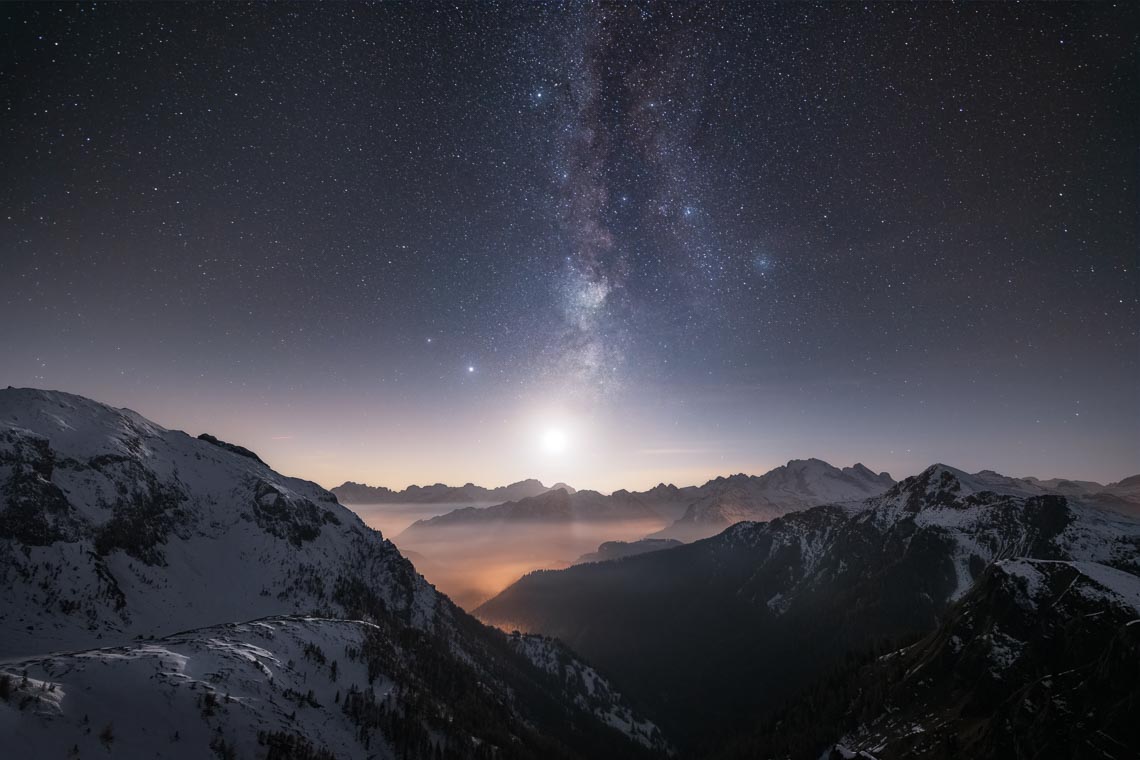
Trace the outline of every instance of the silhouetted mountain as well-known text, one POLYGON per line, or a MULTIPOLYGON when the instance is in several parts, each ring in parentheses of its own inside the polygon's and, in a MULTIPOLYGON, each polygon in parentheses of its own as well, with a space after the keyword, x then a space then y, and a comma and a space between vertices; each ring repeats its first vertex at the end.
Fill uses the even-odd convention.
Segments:
POLYGON ((578 558, 573 564, 579 564, 589 562, 607 561, 682 546, 683 542, 670 539, 646 539, 631 542, 619 541, 610 541, 602 543, 596 552, 585 554, 578 558))
POLYGON ((714 535, 730 525, 745 520, 766 520, 813 505, 858 500, 881 493, 895 482, 885 473, 877 475, 860 464, 841 470, 817 459, 792 461, 761 476, 736 475, 714 479, 701 486, 680 487, 662 484, 643 492, 615 491, 609 497, 594 491, 573 492, 568 499, 557 496, 555 491, 515 502, 481 508, 464 508, 413 524, 404 535, 422 535, 423 531, 464 524, 489 525, 582 520, 629 519, 660 519, 668 526, 650 537, 689 541, 714 535))
POLYGON ((653 504, 634 493, 619 491, 609 496, 590 490, 582 490, 572 493, 561 489, 549 491, 537 496, 487 507, 466 507, 414 523, 400 536, 407 537, 425 534, 437 529, 465 525, 485 527, 499 525, 522 525, 532 523, 560 523, 565 522, 640 519, 650 519, 658 516, 653 504))
POLYGON ((643 700, 691 749, 706 738, 742 730, 854 654, 886 641, 904 639, 934 631, 953 604, 967 595, 993 562, 1019 557, 1092 563, 1132 573, 1140 572, 1140 521, 1050 495, 1028 496, 993 491, 1001 482, 936 465, 860 505, 828 505, 791 513, 766 523, 740 523, 713 538, 666 551, 528 575, 476 610, 478 617, 498 625, 557 636, 598 664, 634 697, 643 700))
POLYGON ((557 490, 563 490, 574 494, 574 489, 562 482, 548 488, 537 479, 528 479, 505 486, 489 489, 469 483, 456 487, 439 483, 427 486, 412 485, 402 491, 393 491, 384 487, 373 487, 349 481, 330 490, 343 504, 408 503, 449 503, 478 502, 487 503, 511 501, 535 496, 557 490))
POLYGON ((0 390, 0 572, 5 594, 0 629, 0 692, 4 751, 18 758, 102 754, 196 758, 217 755, 292 757, 395 756, 518 757, 633 755, 665 745, 653 725, 634 715, 603 678, 558 644, 541 638, 507 636, 473 620, 423 580, 392 545, 324 490, 309 482, 283 477, 240 448, 164 429, 136 414, 56 391, 0 390))
POLYGON ((1140 671, 1140 636, 1130 630, 1140 618, 1140 577, 1096 563, 1017 559, 996 562, 966 598, 952 609, 945 623, 921 641, 881 663, 875 676, 886 679, 886 690, 878 710, 873 711, 870 688, 857 707, 872 714, 841 740, 837 756, 852 751, 872 751, 877 758, 1042 757, 1116 757, 1140 747, 1140 692, 1135 688, 1140 671))
POLYGON ((1140 638, 1133 632, 1140 615, 1140 577, 1096 563, 1021 558, 994 562, 964 598, 950 608, 939 627, 908 647, 852 661, 807 690, 716 756, 724 760, 743 760, 761 757, 843 760, 851 758, 981 758, 1042 757, 1072 758, 1132 756, 1140 743, 1140 725, 1135 720, 1140 701, 1135 682, 1140 675, 1140 638))

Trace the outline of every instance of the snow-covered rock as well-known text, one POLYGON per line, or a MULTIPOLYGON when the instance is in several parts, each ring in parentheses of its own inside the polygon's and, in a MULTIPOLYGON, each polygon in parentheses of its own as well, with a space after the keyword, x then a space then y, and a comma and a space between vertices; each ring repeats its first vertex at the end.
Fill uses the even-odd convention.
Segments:
POLYGON ((421 628, 433 625, 439 611, 438 596, 392 545, 316 484, 279 475, 254 456, 161 427, 128 410, 118 410, 71 394, 27 389, 0 390, 0 583, 5 589, 5 608, 0 624, 0 654, 13 655, 125 643, 137 636, 161 635, 212 624, 282 614, 345 613, 346 591, 357 584, 367 586, 387 607, 421 628))
POLYGON ((949 613, 937 629, 894 657, 884 657, 852 675, 844 688, 857 695, 847 714, 861 716, 858 725, 845 734, 831 753, 832 758, 872 755, 885 760, 920 756, 947 760, 958 757, 1129 757, 1140 744, 1140 727, 1135 720, 1137 664, 1140 660, 1140 632, 1133 631, 1140 620, 1140 577, 1096 562, 1019 558, 995 562, 975 587, 949 613))
POLYGON ((576 695, 575 700, 578 705, 594 714, 602 721, 645 747, 671 753, 671 749, 657 726, 651 722, 634 714, 624 702, 620 693, 593 668, 580 661, 565 645, 548 637, 514 632, 510 639, 512 646, 540 669, 550 674, 565 684, 568 691, 576 695))
MULTIPOLYGON (((1131 599, 1132 578, 1140 574, 1140 520, 1061 496, 1000 493, 1001 478, 974 476, 937 464, 860 504, 826 505, 792 512, 766 522, 741 522, 711 538, 662 552, 529 574, 474 611, 481 619, 560 638, 625 687, 633 698, 649 705, 683 746, 687 730, 720 730, 721 724, 774 709, 840 663, 846 654, 863 652, 885 640, 905 639, 936 629, 950 609, 970 595, 993 567, 1020 567, 1010 562, 1030 557, 1035 571, 1059 562, 1090 580, 1073 588, 1083 594, 1109 587, 1123 603, 1131 599)), ((1021 659, 1018 637, 1007 631, 987 639, 986 666, 1001 669, 1021 659)), ((1025 591, 1022 606, 1036 605, 1025 591)), ((1034 588, 1026 568, 1026 589, 1034 588)), ((858 746, 874 755, 872 744, 858 746)))
POLYGON ((665 746, 613 691, 600 712, 586 683, 571 682, 535 665, 502 633, 474 621, 426 582, 396 548, 316 484, 279 475, 246 448, 163 428, 138 415, 65 393, 9 388, 0 392, 0 662, 0 746, 23 757, 103 754, 131 757, 354 757, 493 756, 509 747, 513 757, 546 757, 553 746, 571 757, 638 754, 665 746))

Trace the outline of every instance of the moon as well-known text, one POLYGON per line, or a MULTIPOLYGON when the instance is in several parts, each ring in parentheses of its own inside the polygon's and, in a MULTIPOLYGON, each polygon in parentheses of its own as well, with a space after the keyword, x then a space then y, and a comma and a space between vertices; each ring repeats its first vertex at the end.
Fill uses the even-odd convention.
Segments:
POLYGON ((563 453, 567 450, 569 441, 564 429, 551 427, 543 431, 541 438, 541 445, 543 450, 550 454, 559 454, 563 453))

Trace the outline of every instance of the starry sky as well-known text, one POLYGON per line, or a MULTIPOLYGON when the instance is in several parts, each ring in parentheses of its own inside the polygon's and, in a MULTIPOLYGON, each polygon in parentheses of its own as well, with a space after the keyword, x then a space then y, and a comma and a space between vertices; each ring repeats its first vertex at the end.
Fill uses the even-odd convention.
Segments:
POLYGON ((332 486, 349 479, 400 488, 414 481, 497 484, 532 476, 607 490, 765 470, 794 457, 818 456, 840 466, 859 461, 902 478, 935 461, 1011 474, 1116 480, 1140 470, 1140 285, 1137 230, 1138 14, 1131 4, 393 3, 379 4, 5 4, 0 7, 0 384, 63 389, 136 410, 166 426, 213 434, 252 447, 279 470, 332 486))

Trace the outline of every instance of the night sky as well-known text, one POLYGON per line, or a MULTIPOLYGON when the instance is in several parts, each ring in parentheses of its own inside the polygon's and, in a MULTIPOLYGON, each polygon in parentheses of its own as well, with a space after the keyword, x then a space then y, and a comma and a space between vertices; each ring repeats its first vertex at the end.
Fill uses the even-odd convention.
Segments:
POLYGON ((765 470, 793 457, 814 456, 906 476, 935 461, 1011 474, 1115 480, 1140 471, 1140 287, 1137 226, 1138 16, 1132 4, 749 4, 145 4, 0 6, 0 385, 55 387, 134 409, 165 425, 247 444, 280 470, 332 486, 346 479, 400 487, 415 481, 496 484, 533 476, 607 490, 765 470))

